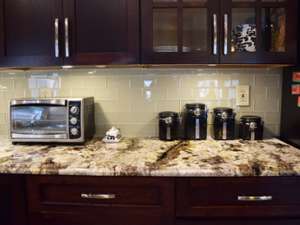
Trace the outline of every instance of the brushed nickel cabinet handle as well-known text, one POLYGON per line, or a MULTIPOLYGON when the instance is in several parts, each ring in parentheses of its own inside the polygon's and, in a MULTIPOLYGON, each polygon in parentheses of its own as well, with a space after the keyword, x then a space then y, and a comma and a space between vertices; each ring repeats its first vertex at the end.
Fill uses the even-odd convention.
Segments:
POLYGON ((262 201, 271 201, 273 200, 273 196, 238 196, 238 201, 245 201, 249 202, 262 201))
POLYGON ((59 46, 59 18, 55 18, 54 26, 55 30, 55 57, 58 58, 60 57, 59 46))
POLYGON ((213 55, 217 55, 218 53, 218 42, 217 44, 218 38, 218 30, 217 19, 217 15, 215 14, 213 14, 213 34, 214 32, 213 39, 213 55))
POLYGON ((68 58, 70 57, 70 50, 69 35, 69 19, 67 18, 66 17, 64 21, 65 29, 65 57, 68 58))
POLYGON ((224 14, 224 55, 228 55, 228 35, 229 33, 228 28, 229 30, 228 25, 228 14, 224 14))
POLYGON ((86 199, 93 199, 104 200, 115 199, 116 197, 116 195, 114 194, 87 194, 83 193, 82 195, 81 193, 81 198, 86 199))

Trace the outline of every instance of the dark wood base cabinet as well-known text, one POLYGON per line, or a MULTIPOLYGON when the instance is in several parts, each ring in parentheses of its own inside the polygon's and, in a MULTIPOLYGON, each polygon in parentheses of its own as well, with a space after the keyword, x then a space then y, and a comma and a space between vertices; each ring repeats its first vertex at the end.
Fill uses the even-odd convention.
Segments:
POLYGON ((26 205, 25 196, 25 181, 24 177, 13 175, 0 175, 0 225, 27 225, 26 205))
POLYGON ((69 176, 18 176, 0 175, 1 193, 0 225, 131 225, 300 225, 300 177, 287 177, 217 178, 182 178, 142 177, 91 177, 69 176), (24 203, 27 197, 27 205, 24 203))

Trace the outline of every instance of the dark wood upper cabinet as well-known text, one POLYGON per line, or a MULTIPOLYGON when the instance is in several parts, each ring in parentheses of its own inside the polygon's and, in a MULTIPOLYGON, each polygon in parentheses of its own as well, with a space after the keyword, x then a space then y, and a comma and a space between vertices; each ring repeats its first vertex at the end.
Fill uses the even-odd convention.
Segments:
POLYGON ((223 30, 221 40, 222 47, 220 62, 224 64, 242 63, 243 64, 275 64, 295 64, 297 60, 297 0, 248 0, 244 1, 234 0, 225 0, 221 2, 221 10, 223 30))
POLYGON ((141 16, 142 32, 142 59, 143 63, 159 63, 166 64, 170 63, 181 64, 206 63, 218 63, 219 59, 218 36, 219 36, 218 21, 218 17, 219 7, 218 0, 179 0, 175 1, 155 0, 142 0, 141 8, 142 10, 141 16))
POLYGON ((64 32, 70 32, 64 35, 64 55, 66 64, 74 64, 78 65, 87 64, 120 64, 139 63, 139 0, 115 0, 111 1, 95 0, 63 0, 64 7, 64 32), (69 37, 69 51, 66 42, 69 37))
POLYGON ((0 0, 0 67, 27 67, 65 65, 136 64, 140 63, 147 64, 297 64, 297 18, 298 0, 116 0, 112 1, 92 0, 0 0))
POLYGON ((62 63, 62 58, 55 56, 55 21, 61 17, 61 4, 60 0, 10 0, 0 0, 0 66, 37 66, 42 65, 44 66, 57 65, 62 63))
POLYGON ((114 0, 114 1, 92 0, 0 0, 0 66, 15 66, 19 67, 24 66, 48 66, 68 64, 74 64, 78 65, 87 64, 118 64, 139 63, 139 0, 114 0))
POLYGON ((197 0, 142 0, 142 62, 146 63, 207 64, 215 63, 224 64, 292 64, 296 63, 297 57, 297 0, 197 0))

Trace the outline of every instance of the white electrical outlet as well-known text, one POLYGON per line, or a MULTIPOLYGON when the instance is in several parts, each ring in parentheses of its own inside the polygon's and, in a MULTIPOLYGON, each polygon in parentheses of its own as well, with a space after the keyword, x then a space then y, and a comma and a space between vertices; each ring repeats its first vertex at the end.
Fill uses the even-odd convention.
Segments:
POLYGON ((250 86, 244 85, 240 85, 242 86, 237 86, 236 88, 236 92, 237 96, 236 101, 237 106, 249 106, 250 104, 250 86))

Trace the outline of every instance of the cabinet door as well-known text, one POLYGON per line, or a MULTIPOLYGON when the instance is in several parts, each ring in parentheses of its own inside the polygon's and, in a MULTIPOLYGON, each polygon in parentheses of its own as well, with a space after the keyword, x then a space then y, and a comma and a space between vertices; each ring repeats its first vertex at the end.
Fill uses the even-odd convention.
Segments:
POLYGON ((66 64, 88 64, 92 65, 105 64, 121 64, 138 63, 139 57, 139 7, 138 0, 115 0, 111 1, 95 0, 64 0, 64 37, 65 47, 64 52, 66 64))
POLYGON ((226 0, 222 2, 222 24, 223 28, 222 37, 222 44, 221 63, 226 64, 236 63, 257 64, 271 64, 275 63, 282 64, 292 64, 296 62, 297 56, 297 0, 226 0))
POLYGON ((61 7, 61 0, 0 0, 0 66, 5 66, 9 67, 14 66, 21 66, 25 67, 30 66, 45 66, 56 65, 62 63, 62 58, 60 58, 59 45, 59 37, 60 20, 59 22, 61 7))
POLYGON ((187 64, 195 63, 199 64, 218 63, 219 57, 219 47, 218 43, 219 31, 219 27, 218 18, 219 2, 215 0, 142 0, 142 24, 142 59, 143 63, 157 63, 166 64, 164 63, 187 64))
POLYGON ((26 225, 27 223, 25 204, 24 181, 23 177, 6 175, 0 175, 0 225, 26 225))

